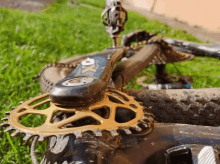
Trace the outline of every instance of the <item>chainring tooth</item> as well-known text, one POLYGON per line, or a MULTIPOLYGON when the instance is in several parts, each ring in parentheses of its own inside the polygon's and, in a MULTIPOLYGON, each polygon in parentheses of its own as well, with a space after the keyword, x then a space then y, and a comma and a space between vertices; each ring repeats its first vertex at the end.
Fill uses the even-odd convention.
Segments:
POLYGON ((140 124, 145 128, 148 128, 150 126, 146 123, 144 122, 146 121, 140 120, 140 124))
POLYGON ((140 132, 142 129, 137 125, 133 126, 130 128, 136 131, 136 132, 140 132))
POLYGON ((20 105, 26 102, 24 101, 20 101, 19 103, 20 105))
POLYGON ((27 141, 32 138, 33 135, 32 135, 28 133, 26 133, 24 138, 22 139, 25 141, 27 141))
POLYGON ((15 137, 19 135, 21 133, 19 132, 21 131, 17 130, 11 134, 11 137, 15 137))
POLYGON ((1 119, 2 121, 10 119, 8 118, 10 117, 6 117, 1 119))
POLYGON ((118 135, 118 132, 115 130, 109 130, 110 133, 113 137, 118 135))
POLYGON ((77 138, 82 138, 82 132, 80 131, 76 131, 78 132, 74 132, 74 134, 76 137, 77 138))
POLYGON ((16 129, 13 128, 15 127, 10 126, 4 130, 4 132, 8 132, 16 129))
POLYGON ((93 130, 93 133, 97 136, 102 136, 102 132, 100 130, 96 129, 97 130, 93 130))
POLYGON ((65 137, 75 135, 72 133, 67 133, 69 134, 62 135, 50 136, 51 137, 56 137, 56 139, 57 141, 59 137, 59 139, 64 139, 65 137))
POLYGON ((6 111, 8 112, 5 112, 5 115, 10 115, 10 111, 6 111))
POLYGON ((123 128, 125 129, 121 129, 128 135, 132 134, 132 132, 128 129, 130 128, 123 128))
POLYGON ((6 121, 6 122, 0 124, 0 127, 6 127, 11 125, 6 121))
POLYGON ((40 142, 44 142, 46 138, 46 136, 44 135, 39 135, 38 141, 40 142))

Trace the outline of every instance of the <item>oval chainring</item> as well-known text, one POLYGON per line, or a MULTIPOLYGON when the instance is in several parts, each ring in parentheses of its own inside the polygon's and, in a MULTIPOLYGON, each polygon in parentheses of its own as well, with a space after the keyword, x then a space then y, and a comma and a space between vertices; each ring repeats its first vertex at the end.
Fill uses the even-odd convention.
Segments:
POLYGON ((43 141, 47 138, 51 136, 73 134, 77 137, 82 137, 82 132, 88 131, 92 131, 96 136, 101 136, 103 131, 109 131, 112 136, 118 135, 118 130, 123 130, 127 134, 131 134, 133 131, 140 132, 142 127, 149 127, 148 123, 149 116, 145 116, 143 108, 134 98, 114 89, 108 89, 103 97, 100 101, 90 105, 81 107, 64 107, 58 106, 53 103, 49 97, 49 93, 44 94, 36 97, 30 100, 25 102, 12 111, 6 113, 10 114, 10 116, 2 119, 8 121, 0 125, 3 126, 10 126, 4 132, 14 130, 16 131, 10 135, 12 136, 16 136, 23 132, 27 135, 22 139, 26 141, 35 136, 39 136, 39 141, 43 141), (22 124, 19 120, 24 116, 29 114, 38 115, 42 115, 46 116, 46 120, 41 126, 37 127, 27 127, 22 124), (54 119, 58 112, 62 113, 66 113, 68 116, 58 122, 55 122, 54 119), (49 107, 46 107, 46 109, 37 109, 41 106, 45 108, 45 104, 49 104, 49 107))

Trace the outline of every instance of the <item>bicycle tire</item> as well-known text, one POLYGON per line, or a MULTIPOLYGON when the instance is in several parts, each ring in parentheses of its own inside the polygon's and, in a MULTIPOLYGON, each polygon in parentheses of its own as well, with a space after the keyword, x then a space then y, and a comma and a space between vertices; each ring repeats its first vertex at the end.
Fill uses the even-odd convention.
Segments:
POLYGON ((189 89, 154 90, 148 90, 144 89, 136 90, 132 89, 124 90, 127 94, 134 97, 138 101, 142 102, 144 107, 146 107, 148 111, 152 112, 155 116, 155 120, 159 122, 168 123, 180 123, 196 125, 215 126, 220 126, 220 88, 213 88, 211 89, 193 89, 187 90, 189 89))

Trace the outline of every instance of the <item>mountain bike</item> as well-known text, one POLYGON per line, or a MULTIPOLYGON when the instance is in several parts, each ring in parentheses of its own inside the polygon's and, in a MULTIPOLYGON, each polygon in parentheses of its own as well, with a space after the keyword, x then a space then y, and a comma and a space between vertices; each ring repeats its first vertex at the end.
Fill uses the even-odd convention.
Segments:
MULTIPOLYGON (((73 164, 80 163, 116 163, 120 164, 133 163, 164 163, 168 164, 181 163, 193 164, 212 163, 220 163, 220 131, 218 126, 220 125, 220 89, 215 88, 201 89, 171 89, 173 90, 124 89, 124 86, 127 84, 151 63, 159 65, 171 62, 193 59, 194 55, 177 51, 170 45, 160 37, 144 32, 144 40, 135 40, 144 46, 138 45, 134 46, 130 45, 119 46, 119 39, 120 32, 124 30, 124 25, 127 20, 127 12, 122 6, 120 0, 106 1, 106 8, 102 14, 103 22, 107 31, 113 39, 113 47, 107 48, 101 52, 84 56, 80 56, 65 60, 59 63, 54 63, 45 67, 40 75, 41 87, 44 92, 48 92, 22 103, 13 110, 6 113, 10 116, 2 119, 7 121, 0 125, 7 128, 4 132, 16 130, 10 135, 14 137, 22 133, 25 133, 24 142, 33 139, 31 147, 31 155, 33 163, 38 163, 35 152, 36 143, 48 140, 48 146, 44 156, 41 162, 43 164, 55 163, 59 164, 69 163, 73 164), (27 127, 19 121, 22 117, 29 114, 38 115, 42 115, 46 116, 45 122, 41 125, 37 127, 27 127)), ((164 65, 160 70, 164 71, 164 65)), ((189 84, 184 78, 186 84, 189 84)), ((162 81, 158 75, 159 80, 162 81)))

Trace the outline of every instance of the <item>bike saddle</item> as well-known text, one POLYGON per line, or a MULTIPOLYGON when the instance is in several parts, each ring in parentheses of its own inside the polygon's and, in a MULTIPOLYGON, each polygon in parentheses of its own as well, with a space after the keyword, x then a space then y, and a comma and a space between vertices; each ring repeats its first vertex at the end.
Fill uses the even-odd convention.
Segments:
POLYGON ((97 54, 87 58, 80 63, 68 76, 56 83, 50 92, 50 96, 53 102, 58 105, 67 106, 82 106, 93 103, 100 100, 103 96, 108 85, 110 81, 114 65, 118 61, 124 56, 125 56, 128 50, 124 47, 117 47, 115 48, 108 48, 101 52, 97 54))

